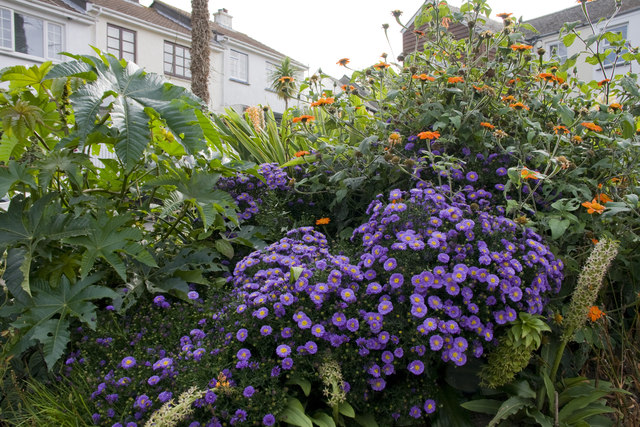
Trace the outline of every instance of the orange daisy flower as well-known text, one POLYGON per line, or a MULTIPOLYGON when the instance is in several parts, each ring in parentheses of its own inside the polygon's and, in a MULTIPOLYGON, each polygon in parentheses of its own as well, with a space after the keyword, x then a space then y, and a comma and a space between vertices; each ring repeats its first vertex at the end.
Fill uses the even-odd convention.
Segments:
POLYGON ((303 116, 295 117, 292 120, 293 123, 304 123, 309 122, 315 120, 315 116, 311 115, 301 115, 303 116))
POLYGON ((290 76, 283 76, 278 79, 281 83, 286 83, 295 81, 294 80, 294 78, 290 76))
POLYGON ((459 76, 454 76, 456 77, 449 77, 447 81, 448 81, 448 83, 452 84, 464 82, 464 80, 463 78, 459 76))
POLYGON ((528 50, 532 49, 533 46, 531 45, 519 44, 514 44, 510 46, 513 51, 523 52, 528 50))
POLYGON ((294 154, 295 157, 301 157, 307 155, 311 154, 310 153, 309 151, 299 151, 294 154))
POLYGON ((523 102, 518 102, 516 103, 510 104, 509 107, 514 109, 517 110, 523 110, 521 109, 529 110, 529 107, 522 103, 523 102))
POLYGON ((495 128, 495 126, 487 122, 481 122, 480 125, 481 126, 486 128, 490 130, 496 129, 495 128))
POLYGON ((516 101, 515 97, 511 96, 513 95, 510 95, 502 97, 502 101, 507 102, 516 101))
POLYGON ((560 125, 556 126, 554 126, 553 129, 556 135, 559 135, 561 132, 565 134, 569 133, 569 131, 567 127, 560 125))
POLYGON ((592 122, 582 122, 581 125, 586 128, 595 132, 600 132, 603 130, 602 127, 601 127, 597 125, 592 122))
POLYGON ((435 79, 435 78, 424 73, 423 73, 419 75, 413 75, 412 78, 414 79, 418 79, 424 81, 429 81, 433 82, 435 79))
POLYGON ((596 306, 591 306, 589 310, 588 316, 591 321, 594 322, 596 321, 605 315, 607 314, 603 312, 596 306))
POLYGON ((604 85, 606 83, 611 81, 611 80, 607 78, 607 79, 602 80, 598 82, 598 86, 600 87, 604 85))
POLYGON ((415 30, 413 31, 418 37, 422 37, 425 36, 425 32, 424 31, 415 30))
POLYGON ((348 58, 341 58, 343 59, 339 59, 336 64, 342 66, 346 66, 350 61, 350 59, 348 58))
POLYGON ((591 214, 596 213, 601 214, 605 211, 605 206, 602 205, 597 202, 595 198, 590 202, 583 202, 582 205, 588 209, 588 213, 591 214))
POLYGON ((621 110, 622 108, 621 104, 617 103, 613 103, 609 105, 609 108, 615 111, 616 110, 621 110))
POLYGON ((391 65, 388 63, 384 62, 380 62, 372 66, 377 70, 380 70, 388 68, 391 65))
POLYGON ((613 201, 607 194, 603 193, 597 193, 595 199, 593 199, 600 203, 605 204, 613 201))
POLYGON ((330 223, 330 218, 324 217, 326 218, 321 218, 317 220, 316 221, 316 225, 325 225, 330 223))
POLYGON ((503 20, 508 18, 513 14, 511 13, 500 13, 496 15, 498 17, 503 19, 503 20))
POLYGON ((311 107, 323 106, 324 105, 329 105, 333 103, 335 99, 332 97, 327 98, 325 97, 321 97, 323 98, 319 98, 317 101, 310 103, 311 107))
POLYGON ((521 178, 523 179, 527 179, 538 180, 540 177, 539 173, 535 171, 529 170, 528 168, 524 167, 521 172, 521 178))
POLYGON ((433 139, 437 139, 440 137, 440 133, 436 131, 435 132, 429 131, 425 131, 417 134, 417 136, 421 139, 427 139, 431 140, 433 139))

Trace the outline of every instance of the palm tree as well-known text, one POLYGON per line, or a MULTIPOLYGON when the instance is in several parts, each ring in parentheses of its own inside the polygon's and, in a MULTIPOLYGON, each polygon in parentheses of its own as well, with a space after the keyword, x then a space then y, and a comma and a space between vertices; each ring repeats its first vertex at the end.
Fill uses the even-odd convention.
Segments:
POLYGON ((211 33, 210 26, 208 4, 208 0, 191 0, 192 9, 191 22, 192 26, 191 35, 192 40, 191 57, 191 63, 190 67, 192 79, 191 89, 194 94, 202 99, 205 103, 209 104, 209 98, 208 83, 210 63, 210 50, 209 45, 211 33))
POLYGON ((285 57, 280 64, 271 74, 271 87, 276 93, 279 98, 284 100, 286 110, 288 107, 288 101, 294 97, 297 91, 297 85, 294 76, 295 70, 291 64, 291 60, 289 57, 285 57))

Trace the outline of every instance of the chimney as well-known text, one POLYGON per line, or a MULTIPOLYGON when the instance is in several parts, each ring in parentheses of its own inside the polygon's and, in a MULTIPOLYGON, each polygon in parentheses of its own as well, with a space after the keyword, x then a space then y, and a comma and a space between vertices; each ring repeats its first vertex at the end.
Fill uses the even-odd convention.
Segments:
POLYGON ((214 17, 214 22, 224 28, 231 29, 232 29, 232 16, 229 14, 227 9, 223 8, 222 9, 218 9, 218 11, 213 15, 214 17))

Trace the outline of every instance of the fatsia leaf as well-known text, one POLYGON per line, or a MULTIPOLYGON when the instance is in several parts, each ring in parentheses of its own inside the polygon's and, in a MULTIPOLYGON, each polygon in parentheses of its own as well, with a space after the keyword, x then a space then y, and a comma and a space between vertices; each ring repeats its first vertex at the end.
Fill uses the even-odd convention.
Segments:
POLYGON ((14 161, 10 161, 6 167, 0 167, 0 197, 4 196, 9 191, 13 185, 18 183, 25 184, 35 189, 37 186, 31 174, 32 170, 27 168, 27 167, 14 161))

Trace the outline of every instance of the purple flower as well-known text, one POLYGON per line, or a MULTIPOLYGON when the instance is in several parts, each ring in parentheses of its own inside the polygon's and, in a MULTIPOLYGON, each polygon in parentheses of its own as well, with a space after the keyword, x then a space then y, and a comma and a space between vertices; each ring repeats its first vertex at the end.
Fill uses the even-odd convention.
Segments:
POLYGON ((283 358, 288 356, 291 352, 291 348, 288 345, 284 344, 280 344, 276 349, 276 353, 278 356, 283 358))
POLYGON ((503 168, 505 167, 501 167, 496 170, 496 174, 499 176, 503 176, 507 174, 507 169, 503 168))
POLYGON ((316 343, 312 341, 308 341, 305 345, 304 347, 309 354, 314 354, 317 352, 318 348, 316 343))
POLYGON ((415 375, 419 375, 423 373, 424 369, 424 363, 419 360, 413 360, 407 367, 409 371, 415 375))
POLYGON ((416 419, 420 418, 421 416, 421 410, 418 406, 414 406, 410 409, 409 414, 410 416, 416 419))
POLYGON ((431 399, 427 399, 424 404, 424 409, 425 413, 430 414, 436 411, 436 404, 435 400, 431 399))
POLYGON ((274 416, 270 413, 266 415, 263 418, 262 422, 264 426, 272 426, 274 425, 276 420, 274 416))
POLYGON ((380 378, 369 379, 369 383, 374 391, 381 391, 386 387, 386 383, 384 379, 380 378))
POLYGON ((444 341, 441 336, 437 335, 432 335, 429 341, 431 350, 433 351, 437 351, 441 349, 443 347, 444 341))
POLYGON ((287 357, 283 359, 281 364, 282 368, 286 370, 290 370, 292 367, 294 363, 292 358, 288 357, 287 357))
POLYGON ((321 337, 325 334, 325 330, 324 326, 320 324, 315 324, 311 329, 312 336, 313 335, 317 337, 321 337))
POLYGON ((394 289, 400 288, 402 285, 404 281, 404 277, 402 274, 398 273, 393 273, 395 274, 392 274, 389 280, 389 282, 390 286, 394 289))
POLYGON ((241 361, 247 361, 251 356, 251 351, 245 348, 241 348, 237 353, 237 358, 241 361))
POLYGON ((172 397, 172 392, 168 391, 162 391, 158 396, 158 400, 163 403, 164 403, 171 399, 172 397))
POLYGON ((252 397, 255 392, 255 388, 252 386, 248 386, 244 389, 243 394, 243 396, 247 398, 248 398, 252 397))
POLYGON ((348 330, 352 332, 356 332, 359 328, 359 322, 357 319, 353 318, 352 318, 348 320, 346 324, 348 330))
POLYGON ((383 301, 379 303, 378 308, 378 312, 383 315, 385 315, 393 311, 393 304, 389 301, 383 301))
POLYGON ((156 375, 154 375, 149 378, 148 377, 147 383, 150 385, 155 385, 160 381, 160 377, 156 375))
POLYGON ((259 319, 263 319, 269 314, 269 310, 265 307, 261 307, 253 312, 253 316, 259 319))
POLYGON ((239 329, 236 334, 236 337, 238 341, 243 342, 245 341, 248 335, 248 330, 244 328, 240 329, 239 329))
POLYGON ((215 403, 216 399, 217 401, 217 396, 212 390, 208 390, 205 394, 205 395, 204 399, 206 403, 211 404, 215 403))
POLYGON ((340 294, 342 299, 346 302, 350 303, 356 301, 356 297, 354 292, 352 289, 348 288, 343 288, 345 289, 342 289, 340 294))
POLYGON ((476 172, 472 171, 471 171, 466 174, 466 179, 470 182, 476 182, 478 179, 478 175, 476 172))
POLYGON ((189 291, 187 295, 190 300, 195 300, 199 298, 199 296, 198 292, 194 291, 189 291))
POLYGON ((121 367, 124 369, 128 369, 135 366, 136 364, 136 360, 135 358, 131 356, 126 356, 128 357, 123 358, 121 362, 121 367))
POLYGON ((267 325, 263 325, 260 330, 260 332, 262 336, 266 336, 271 335, 272 331, 273 330, 271 326, 267 325))
POLYGON ((390 271, 395 269, 397 265, 397 263, 395 259, 393 258, 389 258, 384 262, 383 266, 385 270, 386 271, 390 271))
POLYGON ((151 400, 149 398, 146 394, 142 394, 136 398, 134 405, 134 408, 144 410, 151 406, 152 404, 151 400))

